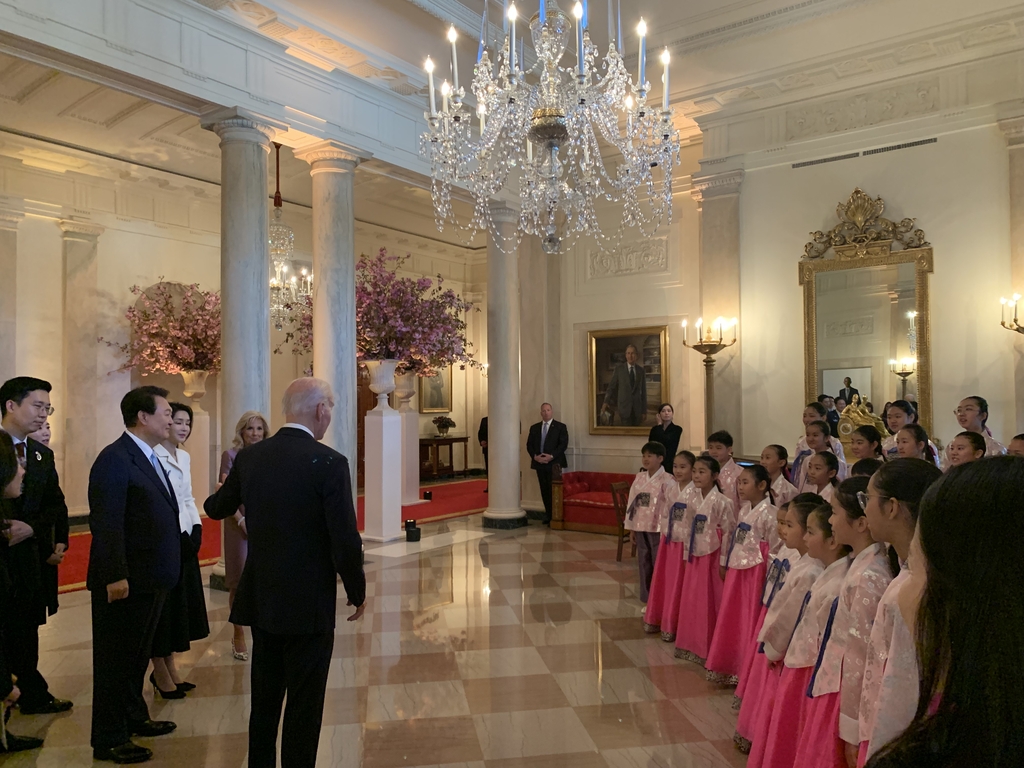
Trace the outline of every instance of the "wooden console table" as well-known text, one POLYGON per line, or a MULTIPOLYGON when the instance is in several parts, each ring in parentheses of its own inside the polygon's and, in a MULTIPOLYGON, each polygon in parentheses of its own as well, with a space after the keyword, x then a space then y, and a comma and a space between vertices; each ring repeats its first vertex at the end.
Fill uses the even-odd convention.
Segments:
POLYGON ((464 450, 463 455, 463 466, 461 472, 462 476, 468 476, 468 436, 460 437, 440 437, 420 438, 420 476, 421 480, 435 479, 442 476, 459 474, 454 467, 454 444, 462 444, 464 450), (444 445, 448 447, 448 464, 441 463, 441 449, 444 445))

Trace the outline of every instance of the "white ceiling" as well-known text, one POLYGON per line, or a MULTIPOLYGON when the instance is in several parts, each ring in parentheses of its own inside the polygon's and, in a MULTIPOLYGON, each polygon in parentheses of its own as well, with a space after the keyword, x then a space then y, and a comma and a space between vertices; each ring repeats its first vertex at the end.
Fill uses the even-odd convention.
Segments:
MULTIPOLYGON (((109 174, 109 157, 125 161, 124 173, 145 177, 150 168, 179 176, 183 187, 193 180, 219 185, 220 178, 219 138, 201 127, 197 116, 67 74, 0 53, 0 152, 30 165, 57 171, 109 174), (26 136, 38 141, 23 141, 26 136)), ((433 222, 433 209, 425 178, 374 160, 356 169, 355 213, 358 220, 461 246, 465 242, 450 230, 439 234, 433 222)), ((294 158, 288 146, 281 149, 282 194, 287 201, 309 207, 312 202, 312 187, 308 163, 294 158)), ((274 191, 273 156, 269 157, 268 195, 274 191)))

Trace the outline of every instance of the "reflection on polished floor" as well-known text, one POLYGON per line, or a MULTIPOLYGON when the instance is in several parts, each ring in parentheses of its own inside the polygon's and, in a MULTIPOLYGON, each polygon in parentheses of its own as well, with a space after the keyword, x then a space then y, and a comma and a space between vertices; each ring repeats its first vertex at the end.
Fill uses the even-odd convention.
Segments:
MULTIPOLYGON (((483 531, 479 516, 425 526, 420 545, 367 546, 368 610, 361 623, 346 623, 343 591, 317 765, 386 768, 433 766, 600 768, 721 767, 746 764, 730 743, 735 724, 731 692, 705 682, 702 669, 673 658, 672 646, 642 632, 634 559, 617 563, 611 537, 532 527, 509 532, 483 531)), ((208 593, 212 635, 181 658, 180 668, 197 687, 185 700, 153 703, 152 717, 175 720, 179 727, 173 735, 140 741, 156 752, 151 765, 240 768, 246 764, 249 664, 232 660, 225 593, 208 593)), ((4 766, 92 766, 89 732, 92 684, 88 593, 63 595, 61 610, 42 631, 41 669, 55 694, 75 700, 75 710, 63 716, 13 717, 11 725, 15 733, 45 735, 45 749, 8 757, 4 766)))

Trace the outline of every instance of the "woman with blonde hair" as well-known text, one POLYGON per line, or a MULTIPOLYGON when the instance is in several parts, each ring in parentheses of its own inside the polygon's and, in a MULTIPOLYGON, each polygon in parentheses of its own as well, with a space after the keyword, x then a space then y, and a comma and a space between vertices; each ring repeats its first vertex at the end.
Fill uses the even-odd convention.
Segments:
MULTIPOLYGON (((239 507, 234 516, 224 519, 224 547, 225 583, 229 593, 229 609, 233 604, 240 577, 245 564, 247 552, 247 537, 244 507, 239 507)), ((231 448, 223 452, 221 459, 218 487, 225 481, 232 467, 238 452, 247 446, 260 441, 269 435, 269 426, 264 416, 257 411, 246 411, 237 423, 231 448)), ((235 659, 243 661, 248 659, 244 628, 238 625, 233 625, 232 653, 235 659)))

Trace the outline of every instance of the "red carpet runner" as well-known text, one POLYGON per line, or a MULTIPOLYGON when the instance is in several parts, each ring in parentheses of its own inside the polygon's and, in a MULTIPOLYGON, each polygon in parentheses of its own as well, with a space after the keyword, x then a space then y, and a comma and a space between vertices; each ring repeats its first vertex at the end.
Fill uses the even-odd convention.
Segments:
MULTIPOLYGON (((482 511, 487 507, 486 480, 468 480, 429 486, 423 489, 432 492, 433 498, 431 502, 402 507, 402 520, 432 521, 464 516, 482 511)), ((59 586, 61 593, 84 589, 87 573, 91 534, 87 532, 71 533, 70 549, 59 569, 59 586)), ((204 532, 200 560, 203 565, 215 564, 220 555, 220 522, 203 517, 204 532)), ((364 529, 364 498, 360 495, 357 500, 357 517, 359 529, 364 529)))

